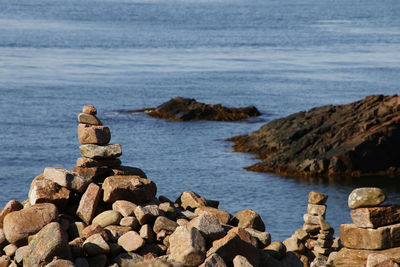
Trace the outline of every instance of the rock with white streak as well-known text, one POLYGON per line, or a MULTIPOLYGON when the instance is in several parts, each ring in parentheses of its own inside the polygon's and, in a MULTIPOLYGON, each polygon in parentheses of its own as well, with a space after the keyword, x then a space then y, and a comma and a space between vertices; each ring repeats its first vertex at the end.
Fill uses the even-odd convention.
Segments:
POLYGON ((79 192, 83 192, 86 188, 89 183, 90 183, 90 179, 87 178, 83 176, 78 173, 62 168, 56 167, 46 167, 43 174, 45 179, 47 179, 56 183, 61 186, 65 187, 71 190, 75 190, 79 192))

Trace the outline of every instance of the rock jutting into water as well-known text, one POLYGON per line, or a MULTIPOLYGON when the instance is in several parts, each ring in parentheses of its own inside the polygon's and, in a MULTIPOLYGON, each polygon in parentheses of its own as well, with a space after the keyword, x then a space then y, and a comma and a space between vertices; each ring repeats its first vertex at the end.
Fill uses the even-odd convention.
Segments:
POLYGON ((252 171, 273 172, 285 175, 306 175, 330 176, 345 175, 351 176, 384 175, 400 175, 400 97, 396 95, 392 96, 373 95, 356 102, 343 105, 318 107, 305 112, 296 113, 284 118, 273 120, 256 131, 247 135, 236 136, 227 140, 234 142, 234 150, 240 152, 255 153, 262 161, 246 168, 252 171))
POLYGON ((252 106, 241 108, 231 108, 225 107, 219 104, 211 105, 198 102, 195 99, 176 97, 162 104, 156 108, 152 108, 140 110, 133 110, 129 112, 145 112, 149 115, 156 118, 178 121, 202 120, 223 121, 238 121, 261 115, 261 114, 256 107, 252 106))

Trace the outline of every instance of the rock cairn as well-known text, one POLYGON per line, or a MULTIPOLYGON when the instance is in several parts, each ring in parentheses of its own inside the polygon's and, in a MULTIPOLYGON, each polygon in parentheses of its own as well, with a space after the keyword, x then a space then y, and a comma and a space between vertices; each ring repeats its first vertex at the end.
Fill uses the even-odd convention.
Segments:
POLYGON ((342 224, 340 228, 340 235, 341 241, 344 247, 335 255, 334 266, 366 266, 370 267, 375 266, 399 266, 400 260, 400 206, 396 205, 379 206, 387 199, 382 190, 378 188, 359 188, 352 191, 348 199, 348 205, 351 210, 350 214, 353 224, 342 224))
POLYGON ((271 237, 259 215, 251 209, 239 211, 233 216, 226 211, 218 208, 219 201, 208 200, 192 191, 185 191, 174 202, 163 196, 156 198, 157 188, 155 183, 147 178, 144 172, 138 168, 123 166, 118 158, 122 153, 121 144, 109 144, 111 137, 109 127, 103 126, 96 116, 97 110, 92 106, 85 106, 79 117, 78 136, 82 157, 78 158, 76 166, 73 171, 58 167, 46 167, 43 172, 33 179, 27 200, 21 203, 11 199, 0 213, 0 266, 82 266, 97 267, 110 266, 114 267, 137 266, 236 266, 303 266, 297 255, 288 250, 282 242, 276 241, 271 244, 271 237))

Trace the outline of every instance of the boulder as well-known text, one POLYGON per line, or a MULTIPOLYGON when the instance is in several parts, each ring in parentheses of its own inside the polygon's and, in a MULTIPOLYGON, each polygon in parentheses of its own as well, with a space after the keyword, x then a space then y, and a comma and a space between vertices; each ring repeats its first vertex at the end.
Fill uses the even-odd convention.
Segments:
POLYGON ((14 244, 9 244, 3 248, 3 249, 4 252, 7 256, 12 257, 14 256, 16 251, 19 248, 14 244))
POLYGON ((112 171, 114 176, 125 175, 138 176, 142 178, 147 178, 147 177, 143 170, 140 169, 140 168, 128 166, 117 166, 119 167, 112 168, 112 171))
POLYGON ((236 267, 253 267, 253 266, 244 256, 238 255, 233 259, 233 266, 236 267))
POLYGON ((121 161, 118 159, 99 159, 97 160, 89 158, 83 157, 81 157, 77 159, 76 164, 77 167, 85 168, 98 167, 110 167, 110 168, 114 167, 114 168, 119 166, 121 165, 121 161))
POLYGON ((154 240, 155 234, 152 228, 149 224, 146 224, 142 225, 139 231, 139 235, 145 240, 147 241, 145 242, 152 243, 154 240))
POLYGON ((0 267, 5 267, 10 266, 8 265, 12 262, 11 261, 10 257, 6 255, 2 255, 0 258, 0 267))
POLYGON ((145 112, 149 115, 156 118, 173 120, 178 121, 201 120, 224 121, 238 121, 261 115, 261 113, 253 106, 241 108, 231 108, 225 107, 219 104, 211 105, 198 102, 194 99, 179 97, 175 97, 155 108, 136 110, 132 110, 129 112, 145 112))
POLYGON ((189 228, 194 227, 198 229, 205 239, 207 241, 211 242, 218 239, 222 238, 226 234, 223 227, 217 219, 217 218, 211 215, 203 214, 202 214, 192 220, 185 226, 189 228))
POLYGON ((111 139, 111 133, 108 127, 106 126, 97 126, 85 124, 80 123, 78 126, 78 138, 80 143, 83 144, 91 144, 104 145, 108 144, 111 139))
POLYGON ((111 175, 111 169, 108 167, 81 167, 75 166, 73 170, 75 172, 80 174, 90 180, 98 181, 101 182, 107 177, 111 175))
POLYGON ((102 237, 106 240, 108 240, 108 235, 106 231, 99 225, 94 223, 86 227, 82 230, 82 237, 86 239, 93 235, 98 233, 102 235, 102 237))
POLYGON ((60 224, 56 222, 53 222, 48 224, 39 231, 35 236, 29 243, 29 253, 23 259, 23 266, 43 266, 51 262, 54 257, 59 257, 67 260, 72 258, 70 249, 68 245, 67 236, 62 230, 60 224))
POLYGON ((163 230, 167 233, 165 234, 172 234, 179 225, 174 221, 167 218, 163 216, 158 216, 154 223, 153 229, 155 233, 158 233, 163 230))
POLYGON ((305 248, 304 244, 297 238, 297 237, 293 236, 283 241, 284 246, 285 244, 286 250, 286 251, 297 252, 301 253, 304 252, 305 248))
POLYGON ((83 106, 82 112, 86 114, 95 115, 97 114, 97 109, 92 105, 87 105, 83 106))
POLYGON ((144 260, 142 256, 138 254, 131 252, 127 252, 129 253, 123 253, 119 254, 116 258, 113 259, 113 262, 118 264, 118 266, 123 267, 129 267, 134 265, 134 264, 142 262, 144 260))
POLYGON ((137 205, 129 201, 125 200, 116 200, 112 205, 112 209, 119 212, 123 217, 131 216, 134 215, 134 212, 137 206, 137 205))
POLYGON ((188 266, 198 266, 204 261, 206 252, 205 241, 199 230, 193 227, 191 228, 187 228, 183 226, 178 226, 169 239, 170 247, 170 251, 174 261, 181 263, 188 266))
POLYGON ((10 200, 0 212, 0 228, 4 227, 3 226, 3 222, 6 215, 12 212, 21 210, 22 208, 23 210, 23 206, 19 201, 15 200, 10 200))
POLYGON ((83 250, 90 256, 92 256, 100 254, 108 254, 110 250, 110 248, 108 244, 104 239, 101 234, 97 233, 92 235, 85 240, 83 244, 83 250))
POLYGON ((136 217, 141 225, 143 225, 147 223, 153 223, 158 216, 160 215, 160 211, 158 207, 158 205, 150 204, 151 205, 146 205, 142 206, 142 205, 137 206, 134 212, 136 217))
POLYGON ((4 223, 3 228, 6 239, 11 243, 17 243, 21 241, 25 241, 29 236, 39 232, 43 227, 51 222, 56 220, 58 216, 58 212, 56 206, 50 203, 34 204, 31 207, 9 213, 4 219, 4 223))
POLYGON ((50 180, 46 179, 42 173, 35 178, 33 180, 31 184, 28 196, 29 196, 29 203, 32 205, 40 203, 53 203, 58 209, 63 210, 67 207, 70 196, 70 190, 50 180))
POLYGON ((92 220, 92 224, 96 224, 104 228, 105 227, 109 225, 118 225, 122 217, 120 213, 116 211, 112 210, 107 210, 99 214, 92 220))
POLYGON ((102 125, 101 121, 94 115, 85 113, 80 113, 78 116, 78 122, 83 123, 81 124, 98 125, 96 126, 102 125))
POLYGON ((107 234, 110 241, 113 242, 117 242, 120 237, 126 233, 132 230, 132 228, 128 226, 120 226, 114 225, 110 225, 104 228, 104 229, 107 234))
POLYGON ((80 217, 86 224, 90 224, 95 214, 96 209, 101 195, 101 188, 97 185, 94 183, 90 183, 85 192, 82 196, 76 213, 78 217, 80 217))
POLYGON ((243 228, 252 228, 261 232, 265 231, 265 227, 264 223, 258 213, 250 209, 246 209, 238 212, 235 215, 232 219, 233 226, 234 225, 243 228))
POLYGON ((393 261, 400 264, 400 246, 395 248, 388 249, 382 250, 363 250, 343 248, 338 252, 334 260, 334 267, 365 267, 367 263, 368 256, 372 254, 379 254, 384 255, 388 257, 393 261))
POLYGON ((313 224, 318 225, 320 222, 319 216, 312 215, 308 214, 304 214, 303 217, 304 222, 307 224, 313 224))
POLYGON ((246 232, 250 234, 250 236, 251 236, 257 240, 257 247, 259 248, 263 248, 267 246, 271 243, 271 237, 270 233, 266 232, 259 231, 252 228, 245 228, 246 232))
POLYGON ((133 229, 139 229, 137 228, 141 225, 140 224, 137 218, 132 216, 126 216, 128 217, 123 217, 120 222, 120 225, 123 226, 128 226, 132 228, 133 229))
POLYGON ((386 196, 380 188, 368 187, 364 187, 366 188, 358 188, 353 190, 350 194, 348 200, 348 204, 349 208, 353 209, 363 207, 369 207, 378 206, 386 200, 386 196))
POLYGON ((124 234, 118 239, 118 245, 119 245, 128 252, 136 251, 137 250, 145 244, 145 241, 137 232, 133 231, 129 231, 124 234))
POLYGON ((192 191, 184 191, 178 198, 175 202, 186 210, 187 209, 195 210, 197 208, 201 206, 206 206, 207 202, 205 198, 199 195, 192 191))
POLYGON ((328 198, 328 195, 326 194, 321 193, 312 191, 309 193, 308 202, 309 204, 320 205, 321 205, 325 204, 328 198))
POLYGON ((386 225, 400 222, 400 205, 390 205, 392 206, 378 207, 359 208, 351 210, 350 215, 354 224, 358 227, 363 228, 375 228, 386 225))
POLYGON ((367 260, 366 267, 397 267, 400 266, 396 263, 392 261, 392 259, 385 255, 381 254, 369 254, 367 258, 367 260))
POLYGON ((120 144, 99 145, 91 144, 80 145, 80 150, 82 157, 98 160, 110 159, 114 159, 122 155, 122 148, 120 144))
POLYGON ((157 189, 155 183, 150 180, 136 176, 110 176, 105 179, 102 188, 104 192, 103 197, 104 202, 112 203, 118 200, 127 200, 132 202, 136 204, 140 204, 145 203, 151 201, 155 197, 157 189))
POLYGON ((326 205, 310 204, 308 204, 307 209, 307 213, 313 215, 319 215, 324 216, 326 212, 326 205))
POLYGON ((232 217, 232 215, 228 213, 228 212, 224 210, 206 206, 198 206, 200 207, 196 208, 194 212, 199 215, 202 214, 206 214, 214 216, 218 219, 221 224, 228 224, 232 217))
POLYGON ((308 111, 296 113, 284 118, 274 120, 264 125, 258 130, 248 135, 237 136, 227 140, 235 142, 234 147, 235 151, 257 154, 262 161, 250 166, 247 170, 278 173, 283 175, 318 176, 333 176, 340 175, 355 176, 391 174, 398 174, 400 170, 400 142, 397 137, 400 133, 399 120, 400 96, 395 95, 391 96, 373 95, 353 103, 335 106, 331 105, 315 108, 308 111))
POLYGON ((43 174, 45 179, 47 179, 54 182, 63 187, 80 192, 83 192, 86 188, 87 186, 90 182, 90 180, 83 176, 78 173, 62 168, 56 167, 46 167, 43 174))

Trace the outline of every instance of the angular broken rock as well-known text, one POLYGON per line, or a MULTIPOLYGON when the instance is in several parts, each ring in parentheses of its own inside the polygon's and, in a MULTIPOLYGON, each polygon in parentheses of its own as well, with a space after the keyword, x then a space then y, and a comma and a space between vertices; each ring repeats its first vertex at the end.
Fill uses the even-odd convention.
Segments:
POLYGON ((312 191, 309 193, 308 202, 309 204, 313 204, 322 205, 326 203, 328 196, 327 194, 320 193, 318 192, 312 191))
POLYGON ((375 207, 359 208, 351 210, 350 215, 352 219, 354 224, 358 227, 363 228, 374 228, 395 223, 400 222, 400 205, 390 205, 392 206, 375 207))
POLYGON ((7 240, 11 243, 16 243, 19 241, 27 240, 28 236, 32 235, 36 233, 46 225, 53 221, 57 220, 58 213, 57 209, 55 205, 50 203, 43 203, 41 204, 35 204, 28 208, 13 212, 9 213, 4 219, 3 226, 4 233, 7 240))
POLYGON ((158 233, 163 230, 166 231, 167 234, 172 234, 179 225, 174 221, 167 218, 163 216, 158 216, 154 223, 153 229, 155 233, 158 233))
POLYGON ((279 259, 283 258, 286 253, 286 246, 280 241, 275 241, 263 249, 266 251, 272 256, 277 259, 279 259))
POLYGON ((97 109, 92 105, 85 105, 84 107, 83 105, 82 112, 86 114, 96 115, 97 113, 97 109))
POLYGON ((83 157, 81 157, 77 159, 76 164, 77 167, 87 168, 96 167, 117 167, 121 165, 121 161, 118 159, 101 159, 97 160, 89 158, 83 157))
POLYGON ((233 259, 233 266, 236 267, 253 267, 253 266, 244 256, 238 255, 233 259))
POLYGON ((137 218, 133 216, 126 216, 128 217, 123 217, 120 222, 120 225, 123 226, 128 226, 135 230, 139 228, 140 224, 137 218))
POLYGON ((155 197, 157 189, 155 183, 148 179, 142 178, 138 176, 110 176, 105 179, 102 188, 104 192, 103 198, 104 202, 108 202, 112 203, 118 200, 127 200, 137 204, 145 203, 151 201, 155 197))
POLYGON ((68 245, 68 239, 66 233, 62 231, 62 230, 58 222, 53 222, 48 224, 39 231, 32 240, 29 244, 29 254, 26 255, 23 260, 23 266, 42 266, 46 264, 51 262, 53 258, 57 256, 66 259, 70 259, 72 258, 70 249, 68 245))
POLYGON ((232 222, 239 227, 244 228, 252 228, 262 232, 265 231, 265 227, 264 223, 258 213, 250 209, 246 209, 238 212, 235 215, 232 219, 232 222))
POLYGON ((57 208, 61 209, 65 209, 67 207, 70 196, 70 190, 50 180, 46 179, 42 173, 36 177, 32 181, 28 196, 29 196, 29 203, 32 205, 40 203, 51 203, 55 204, 57 208))
MULTIPOLYGON (((391 249, 381 250, 358 250, 354 249, 342 248, 337 254, 334 260, 333 266, 337 267, 362 266, 366 266, 367 262, 368 256, 372 254, 381 254, 386 256, 396 262, 400 262, 400 247, 396 247, 391 249)), ((385 266, 387 265, 382 265, 385 266)))
POLYGON ((83 176, 78 173, 70 171, 69 170, 57 167, 46 167, 43 174, 45 178, 56 183, 61 186, 65 187, 69 189, 75 190, 79 192, 83 192, 86 188, 87 186, 90 182, 90 180, 83 176))
POLYGON ((312 204, 308 204, 307 209, 307 213, 313 215, 320 215, 324 216, 325 215, 327 206, 325 205, 312 204))
POLYGON ((319 221, 319 216, 312 215, 308 214, 304 214, 303 217, 304 222, 307 224, 317 224, 321 223, 319 221))
POLYGON ((389 257, 383 254, 370 254, 369 256, 368 254, 367 260, 366 267, 397 267, 400 266, 396 263, 389 257))
POLYGON ((133 231, 129 231, 121 236, 118 240, 118 245, 119 245, 128 252, 135 251, 141 247, 145 244, 145 241, 137 232, 133 231))
POLYGON ((285 244, 286 250, 287 251, 298 252, 300 253, 304 251, 305 250, 305 246, 304 245, 297 237, 293 236, 283 241, 284 246, 285 244))
POLYGON ((183 264, 189 266, 197 266, 201 264, 205 259, 206 249, 205 240, 199 231, 195 228, 187 228, 183 226, 179 226, 169 238, 170 250, 172 256, 175 261, 183 264))
POLYGON ((198 267, 227 267, 226 263, 224 261, 219 255, 214 253, 206 258, 205 261, 198 267))
POLYGON ((144 206, 140 205, 138 206, 137 206, 134 212, 136 217, 141 225, 143 225, 147 223, 153 223, 158 216, 160 215, 160 211, 158 207, 158 205, 146 205, 144 206))
POLYGON ((252 228, 245 228, 246 232, 250 234, 251 236, 257 240, 257 243, 259 248, 263 248, 267 246, 271 243, 271 237, 270 233, 266 232, 262 232, 254 229, 252 228))
POLYGON ((85 124, 96 125, 102 125, 101 121, 94 115, 85 113, 80 113, 78 116, 78 122, 85 124))
POLYGON ((122 217, 120 213, 116 211, 112 210, 106 210, 98 215, 92 220, 92 224, 97 224, 103 228, 109 225, 118 225, 122 217))
POLYGON ((91 236, 87 238, 83 244, 83 248, 86 253, 90 256, 92 256, 100 254, 105 254, 109 253, 110 249, 109 245, 107 243, 99 233, 97 234, 91 235, 91 236))
POLYGON ((95 214, 96 209, 101 195, 101 188, 97 185, 94 183, 90 183, 85 192, 82 196, 76 213, 86 224, 90 224, 95 214))
POLYGON ((199 215, 202 214, 206 214, 215 216, 220 222, 222 224, 228 224, 232 217, 232 215, 228 213, 228 212, 224 210, 206 206, 201 206, 197 208, 196 208, 194 212, 199 215))
POLYGON ((119 212, 124 217, 130 216, 134 215, 134 212, 137 206, 137 205, 129 201, 125 200, 116 200, 112 205, 112 209, 119 212))
POLYGON ((203 214, 202 214, 197 217, 191 220, 186 226, 187 228, 193 227, 197 228, 206 240, 207 241, 213 241, 222 238, 226 234, 223 227, 217 219, 217 218, 211 215, 203 214))
POLYGON ((358 188, 353 190, 349 196, 348 200, 348 204, 349 208, 353 209, 363 207, 369 207, 378 206, 386 200, 386 196, 380 188, 368 187, 364 187, 366 188, 358 188))
POLYGON ((100 146, 101 145, 89 144, 79 146, 82 156, 83 157, 94 159, 114 159, 122 155, 122 146, 119 144, 112 144, 100 146))
POLYGON ((185 209, 189 209, 188 208, 193 210, 201 206, 206 206, 207 202, 205 198, 199 195, 192 191, 184 191, 178 198, 175 203, 176 203, 185 209))
POLYGON ((104 145, 108 144, 111 139, 111 133, 108 127, 106 126, 97 126, 85 124, 83 124, 82 123, 78 125, 78 138, 80 143, 83 144, 91 144, 104 145))

